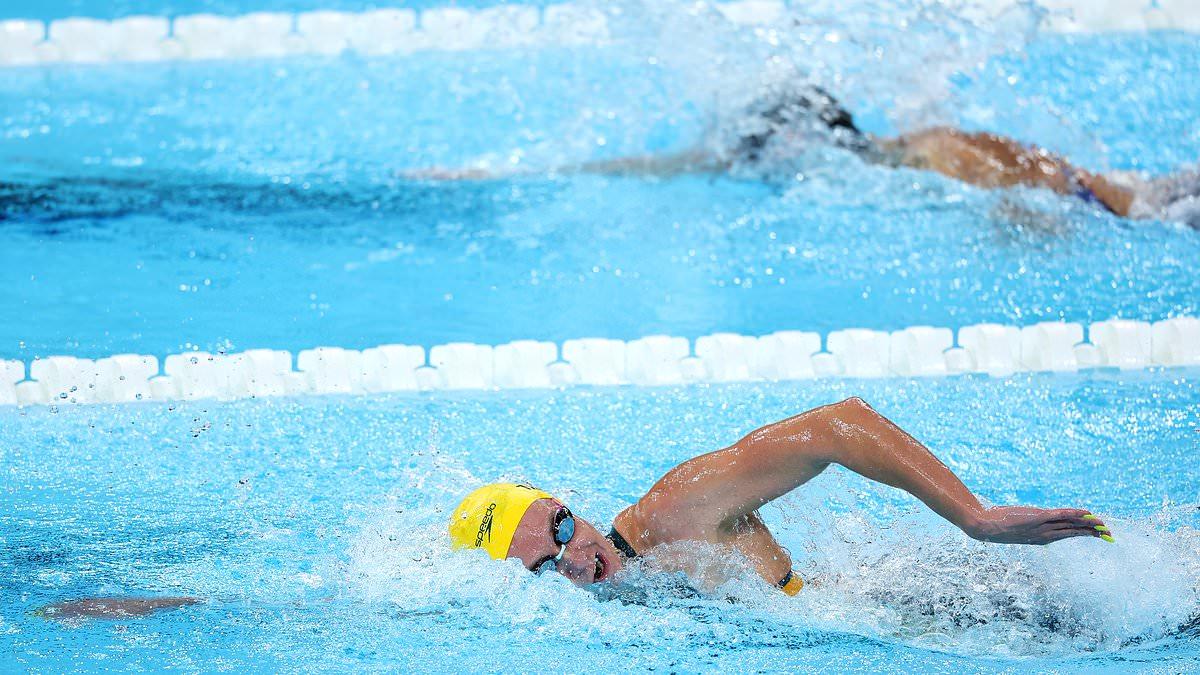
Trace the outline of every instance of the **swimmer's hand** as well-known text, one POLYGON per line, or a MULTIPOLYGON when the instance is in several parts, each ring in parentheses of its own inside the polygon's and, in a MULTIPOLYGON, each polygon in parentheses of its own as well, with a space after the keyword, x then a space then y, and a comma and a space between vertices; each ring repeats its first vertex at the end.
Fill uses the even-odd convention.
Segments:
POLYGON ((200 599, 192 597, 155 597, 153 598, 91 598, 55 603, 37 610, 36 614, 46 618, 64 620, 91 619, 111 619, 141 617, 160 610, 172 609, 200 603, 200 599))
POLYGON ((1113 540, 1108 529, 1101 520, 1086 510, 1076 509, 1043 509, 1030 507, 1012 506, 985 509, 975 522, 963 529, 974 539, 994 543, 1042 545, 1072 537, 1089 536, 1098 537, 1110 542, 1113 540))
POLYGON ((482 167, 449 168, 435 167, 407 170, 399 172, 400 177, 412 180, 443 181, 482 181, 502 177, 501 174, 482 167))

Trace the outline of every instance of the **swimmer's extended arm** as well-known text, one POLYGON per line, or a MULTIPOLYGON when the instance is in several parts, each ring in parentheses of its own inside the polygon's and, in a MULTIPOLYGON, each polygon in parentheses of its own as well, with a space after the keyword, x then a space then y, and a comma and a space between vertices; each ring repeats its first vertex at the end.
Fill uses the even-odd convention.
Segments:
POLYGON ((946 127, 936 127, 890 139, 876 139, 876 143, 900 164, 914 168, 931 170, 976 186, 993 188, 1023 185, 1048 188, 1060 194, 1073 195, 1084 189, 1089 190, 1113 212, 1122 216, 1128 215, 1134 198, 1132 191, 1111 182, 1101 176, 1071 165, 1068 161, 1036 146, 1027 146, 1011 139, 988 133, 970 133, 946 127))
POLYGON ((668 472, 638 504, 641 518, 659 516, 664 527, 685 527, 683 520, 728 528, 766 503, 785 494, 813 478, 831 464, 839 464, 870 479, 907 491, 973 538, 998 543, 1043 544, 1074 536, 1098 536, 1101 523, 1084 510, 1019 507, 985 508, 964 484, 920 443, 858 398, 851 398, 757 429, 731 447, 689 460, 668 472))

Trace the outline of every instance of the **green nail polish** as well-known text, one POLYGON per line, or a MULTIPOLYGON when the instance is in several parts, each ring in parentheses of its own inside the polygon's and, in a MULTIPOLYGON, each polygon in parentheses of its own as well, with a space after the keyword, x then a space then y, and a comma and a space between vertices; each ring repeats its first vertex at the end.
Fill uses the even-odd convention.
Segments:
POLYGON ((1115 543, 1115 541, 1113 537, 1107 534, 1103 534, 1099 537, 1103 540, 1109 543, 1115 543))
POLYGON ((1096 516, 1089 513, 1089 514, 1084 515, 1083 514, 1082 519, 1091 520, 1095 520, 1099 519, 1096 516))
POLYGON ((1101 532, 1110 532, 1110 528, 1107 527, 1107 526, 1099 525, 1094 527, 1095 530, 1101 532))

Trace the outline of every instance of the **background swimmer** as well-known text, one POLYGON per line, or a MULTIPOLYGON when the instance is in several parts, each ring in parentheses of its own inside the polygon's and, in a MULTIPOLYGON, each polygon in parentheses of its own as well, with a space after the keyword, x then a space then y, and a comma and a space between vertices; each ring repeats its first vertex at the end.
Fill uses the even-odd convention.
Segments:
MULTIPOLYGON (((1131 173, 1102 174, 1088 171, 1043 148, 987 132, 970 132, 948 127, 935 127, 893 137, 876 137, 862 132, 855 124, 852 114, 824 89, 811 85, 770 92, 748 107, 737 122, 695 148, 676 153, 623 158, 583 163, 557 169, 563 172, 668 176, 691 173, 769 173, 819 143, 848 150, 869 163, 931 171, 976 186, 990 189, 1020 186, 1038 187, 1083 200, 1119 216, 1142 219, 1161 218, 1200 228, 1200 171, 1150 179, 1131 173)), ((463 180, 497 178, 514 174, 472 168, 456 170, 432 169, 406 173, 409 177, 442 180, 463 180)))
MULTIPOLYGON (((664 474, 638 502, 618 514, 607 537, 549 494, 528 486, 501 483, 484 486, 469 494, 451 515, 450 536, 455 547, 484 549, 492 558, 517 558, 532 572, 555 570, 580 586, 610 580, 630 558, 678 542, 695 542, 716 546, 741 556, 766 581, 793 595, 802 587, 787 550, 775 540, 757 510, 812 479, 831 464, 839 464, 863 476, 910 493, 974 539, 993 543, 1046 544, 1071 537, 1092 536, 1114 541, 1103 522, 1085 510, 1024 507, 986 507, 931 451, 858 398, 849 398, 758 429, 731 446, 685 461, 664 474)), ((677 560, 678 571, 690 571, 686 554, 677 560)), ((701 585, 714 586, 722 580, 700 579, 701 585)))

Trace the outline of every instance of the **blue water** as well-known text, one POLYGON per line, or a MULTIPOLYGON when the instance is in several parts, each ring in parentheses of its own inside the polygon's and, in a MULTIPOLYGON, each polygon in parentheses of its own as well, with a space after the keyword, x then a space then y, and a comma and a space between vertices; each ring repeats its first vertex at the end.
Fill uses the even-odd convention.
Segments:
MULTIPOLYGON (((835 151, 775 179, 688 177, 656 181, 593 176, 535 177, 485 183, 433 184, 398 177, 404 170, 519 157, 534 168, 700 143, 714 107, 690 100, 698 57, 681 58, 669 69, 635 62, 622 50, 432 55, 366 61, 350 58, 0 70, 3 227, 8 245, 0 249, 0 306, 7 316, 37 317, 35 321, 0 321, 0 357, 29 359, 52 354, 168 353, 196 346, 207 350, 473 341, 491 343, 527 338, 559 340, 584 336, 627 338, 662 332, 692 337, 718 331, 761 333, 782 329, 899 328, 915 324, 959 326, 984 321, 1024 324, 1045 320, 1158 319, 1200 312, 1200 236, 1178 224, 1125 221, 1040 191, 980 191, 926 173, 877 168, 835 151)), ((1192 36, 1041 38, 1022 57, 1002 56, 954 77, 950 93, 914 79, 903 91, 930 90, 927 119, 987 127, 1044 144, 1092 166, 1167 172, 1200 158, 1199 97, 1189 78, 1200 66, 1200 47, 1192 36)), ((880 133, 901 122, 883 117, 868 93, 890 100, 883 82, 847 83, 847 101, 880 133)))
MULTIPOLYGON (((1197 670, 1198 642, 1200 381, 1194 369, 1071 375, 608 389, 0 410, 0 635, 5 669, 60 671, 73 668, 530 670, 836 670, 840 671, 1197 670), (1069 541, 1038 549, 977 545, 898 493, 835 470, 763 513, 811 585, 791 600, 742 573, 711 597, 680 597, 662 576, 637 570, 620 601, 446 548, 444 515, 467 487, 498 478, 531 479, 601 526, 675 462, 729 443, 756 426, 848 395, 861 395, 929 445, 989 502, 1090 507, 1112 524, 1119 542, 1069 541), (48 622, 29 613, 51 601, 116 594, 198 595, 206 604, 138 621, 48 622)), ((981 191, 917 171, 881 169, 826 149, 768 176, 645 178, 538 174, 483 183, 441 184, 403 177, 406 170, 480 163, 541 169, 600 158, 689 147, 726 122, 770 56, 835 88, 872 133, 945 123, 999 131, 1055 149, 1090 167, 1166 173, 1200 159, 1199 42, 1182 34, 1056 37, 1030 32, 1028 21, 977 28, 939 5, 813 4, 776 48, 680 5, 624 3, 619 42, 606 49, 0 69, 0 358, 210 350, 575 338, 868 327, 1164 317, 1200 314, 1200 235, 1175 223, 1123 221, 1038 190, 981 191)), ((58 4, 60 12, 110 16, 144 7, 58 4)), ((235 12, 263 8, 240 3, 199 8, 235 12)), ((197 9, 154 4, 163 14, 197 9)))
POLYGON ((605 667, 666 670, 899 670, 989 672, 998 669, 1196 669, 1200 634, 1184 626, 1200 612, 1196 447, 1200 416, 1200 378, 1180 373, 850 382, 383 397, 0 410, 0 453, 7 478, 1 497, 0 630, 10 667, 60 671, 70 662, 87 667, 285 669, 556 670, 579 672, 605 667), (856 392, 936 450, 965 481, 990 502, 1082 506, 1102 514, 1118 538, 1114 546, 1090 538, 1034 548, 975 544, 909 497, 834 469, 763 513, 811 586, 790 599, 744 573, 708 598, 678 598, 652 575, 638 581, 646 596, 631 604, 602 599, 559 578, 533 577, 518 567, 448 550, 444 537, 445 515, 466 486, 498 477, 529 479, 559 494, 575 511, 602 526, 675 462, 729 443, 761 423, 856 392), (92 594, 200 595, 209 603, 144 620, 57 625, 26 613, 48 602, 92 594))

